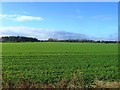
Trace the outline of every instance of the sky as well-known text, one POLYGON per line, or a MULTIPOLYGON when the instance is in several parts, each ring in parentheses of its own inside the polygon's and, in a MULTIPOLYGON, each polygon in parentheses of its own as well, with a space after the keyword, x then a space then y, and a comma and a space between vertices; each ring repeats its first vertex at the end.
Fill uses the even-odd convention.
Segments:
POLYGON ((25 36, 32 37, 40 39, 56 38, 57 39, 84 39, 103 40, 117 40, 118 38, 118 3, 116 2, 3 2, 2 5, 2 12, 0 15, 0 20, 2 21, 2 25, 0 29, 1 36, 25 36))

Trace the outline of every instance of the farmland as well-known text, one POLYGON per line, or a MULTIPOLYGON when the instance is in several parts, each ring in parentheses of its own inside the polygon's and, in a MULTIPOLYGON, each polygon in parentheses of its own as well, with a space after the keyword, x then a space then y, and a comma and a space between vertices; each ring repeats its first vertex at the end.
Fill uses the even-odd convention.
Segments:
POLYGON ((90 87, 94 84, 95 80, 111 82, 115 82, 119 81, 118 76, 118 44, 114 44, 94 43, 81 43, 53 42, 38 42, 30 43, 24 42, 26 43, 2 43, 2 57, 3 83, 3 87, 19 87, 21 82, 24 83, 24 86, 22 85, 24 88, 25 86, 44 87, 58 87, 56 88, 65 87, 90 87))

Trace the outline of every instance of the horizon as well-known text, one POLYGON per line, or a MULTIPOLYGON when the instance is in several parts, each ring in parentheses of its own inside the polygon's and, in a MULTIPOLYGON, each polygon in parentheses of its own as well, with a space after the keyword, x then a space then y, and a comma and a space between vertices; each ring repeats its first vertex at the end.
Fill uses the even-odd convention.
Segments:
MULTIPOLYGON (((107 42, 105 41, 110 42, 120 42, 120 41, 116 40, 99 40, 85 39, 62 39, 52 38, 44 39, 46 40, 35 38, 36 37, 32 37, 20 36, 0 36, 0 43, 3 37, 4 38, 9 37, 7 38, 12 37, 17 38, 15 37, 26 38, 37 39, 39 41, 49 41, 49 39, 53 39, 54 42, 59 41, 63 40, 62 41, 66 40, 64 41, 68 40, 72 40, 75 42, 77 41, 74 41, 75 40, 81 41, 88 40, 85 42, 94 41, 92 42, 96 41, 94 42, 100 41, 100 42, 104 41, 107 42)), ((7 42, 7 41, 6 40, 6 42, 7 42)), ((12 41, 11 40, 11 42, 12 42, 12 41)), ((16 41, 15 40, 15 42, 16 42, 16 41)), ((22 42, 22 41, 21 40, 21 42, 22 42)), ((67 41, 67 42, 68 42, 69 41, 67 41)))
POLYGON ((75 39, 83 39, 102 40, 107 40, 114 41, 118 40, 118 13, 118 7, 117 2, 68 2, 41 2, 14 2, 3 2, 2 5, 2 12, 0 15, 0 20, 2 20, 2 27, 0 27, 0 33, 2 33, 0 36, 19 36, 32 37, 36 38, 40 40, 41 39, 45 40, 49 38, 66 39, 70 39, 68 38, 75 39))

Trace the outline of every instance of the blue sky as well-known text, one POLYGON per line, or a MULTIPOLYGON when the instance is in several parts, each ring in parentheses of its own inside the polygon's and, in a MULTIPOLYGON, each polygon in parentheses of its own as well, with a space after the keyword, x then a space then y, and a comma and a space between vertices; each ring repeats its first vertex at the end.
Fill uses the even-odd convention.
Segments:
POLYGON ((77 3, 69 2, 44 2, 46 3, 40 2, 15 2, 17 3, 9 2, 6 2, 2 3, 2 15, 1 13, 0 18, 2 21, 2 26, 0 30, 1 33, 2 31, 2 35, 14 35, 27 36, 31 36, 40 39, 46 39, 50 37, 54 38, 63 39, 73 38, 74 39, 84 39, 84 38, 100 40, 115 40, 117 39, 118 27, 118 3, 116 2, 75 2, 77 3))

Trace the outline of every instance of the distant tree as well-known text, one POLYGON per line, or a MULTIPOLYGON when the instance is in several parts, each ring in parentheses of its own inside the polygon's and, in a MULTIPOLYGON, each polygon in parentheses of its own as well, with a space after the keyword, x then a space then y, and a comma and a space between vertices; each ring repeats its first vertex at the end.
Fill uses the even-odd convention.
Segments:
POLYGON ((50 42, 54 42, 58 40, 53 38, 52 38, 48 38, 49 43, 50 42))
POLYGON ((97 41, 85 39, 80 40, 82 39, 68 39, 58 40, 54 38, 48 38, 48 40, 39 40, 35 38, 30 37, 16 36, 5 36, 0 38, 0 43, 1 41, 4 42, 79 42, 83 43, 87 42, 92 43, 107 43, 105 44, 112 43, 120 43, 120 41, 103 41, 105 40, 100 41, 100 40, 97 41))
POLYGON ((26 37, 18 36, 4 36, 6 37, 2 37, 1 40, 3 42, 37 42, 38 40, 38 39, 30 37, 26 37))

